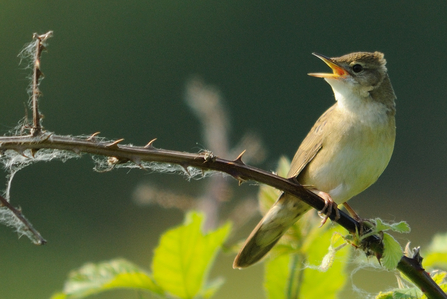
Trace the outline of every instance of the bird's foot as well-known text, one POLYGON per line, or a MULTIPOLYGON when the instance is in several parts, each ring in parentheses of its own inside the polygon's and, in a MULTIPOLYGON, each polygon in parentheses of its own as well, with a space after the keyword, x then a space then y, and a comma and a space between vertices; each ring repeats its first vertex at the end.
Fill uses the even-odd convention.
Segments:
POLYGON ((348 212, 351 216, 353 218, 360 224, 360 228, 359 235, 362 235, 372 229, 374 225, 374 221, 372 221, 369 219, 365 219, 360 217, 349 204, 345 202, 343 205, 348 212))
POLYGON ((327 220, 334 210, 336 216, 335 217, 335 221, 339 219, 340 218, 340 214, 337 205, 333 200, 329 194, 325 192, 317 190, 310 190, 314 193, 323 199, 325 203, 325 205, 322 210, 318 212, 319 216, 324 219, 321 222, 321 223, 320 227, 324 225, 327 221, 327 220))
POLYGON ((355 211, 349 204, 345 202, 344 204, 343 202, 343 205, 348 212, 351 216, 352 217, 359 222, 363 222, 364 220, 361 218, 360 217, 355 211))

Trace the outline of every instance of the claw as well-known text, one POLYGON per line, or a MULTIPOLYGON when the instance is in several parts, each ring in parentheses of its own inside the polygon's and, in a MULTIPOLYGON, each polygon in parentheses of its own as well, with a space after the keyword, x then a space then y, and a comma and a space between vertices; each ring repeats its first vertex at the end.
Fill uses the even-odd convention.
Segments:
POLYGON ((332 214, 332 213, 334 209, 335 215, 336 215, 334 220, 336 221, 340 218, 340 214, 337 205, 333 200, 329 194, 325 192, 317 190, 310 190, 314 193, 323 199, 325 203, 325 205, 322 210, 318 212, 319 216, 323 218, 321 222, 320 227, 322 227, 327 221, 330 215, 332 214))

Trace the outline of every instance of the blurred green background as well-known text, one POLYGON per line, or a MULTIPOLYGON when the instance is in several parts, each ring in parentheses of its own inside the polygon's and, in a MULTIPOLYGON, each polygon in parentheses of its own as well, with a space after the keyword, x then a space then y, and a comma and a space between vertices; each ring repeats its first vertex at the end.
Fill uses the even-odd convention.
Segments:
MULTIPOLYGON (((413 246, 426 245, 434 233, 447 231, 447 175, 446 67, 447 1, 391 1, 52 1, 0 1, 0 64, 1 134, 7 133, 23 117, 29 71, 18 65, 17 55, 24 44, 29 42, 34 32, 43 33, 53 29, 54 35, 42 60, 42 69, 46 76, 42 84, 41 110, 45 115, 44 128, 59 134, 83 135, 99 131, 108 138, 126 138, 125 142, 142 145, 157 136, 156 147, 193 152, 201 150, 200 124, 183 101, 186 80, 197 74, 221 90, 231 117, 232 130, 231 141, 235 144, 246 131, 258 132, 266 144, 269 156, 260 167, 273 171, 280 154, 292 157, 298 145, 319 115, 334 102, 330 87, 322 80, 306 76, 308 72, 328 71, 327 67, 310 53, 315 51, 330 56, 338 56, 355 51, 383 51, 387 60, 390 77, 397 95, 397 137, 394 155, 386 171, 375 185, 349 203, 364 217, 379 217, 390 220, 408 220, 413 232, 398 239, 403 243, 410 239, 413 246)), ((61 289, 67 272, 89 261, 95 262, 122 256, 147 268, 160 233, 183 220, 182 212, 155 207, 138 207, 132 200, 132 194, 139 183, 151 182, 190 196, 199 196, 205 181, 187 181, 180 176, 121 170, 105 173, 94 173, 92 160, 86 155, 82 159, 34 165, 18 173, 12 186, 12 200, 49 242, 46 246, 36 247, 25 238, 20 239, 8 228, 0 227, 0 280, 1 298, 48 298, 55 291, 61 289)), ((231 270, 232 255, 220 255, 213 275, 225 275, 227 282, 215 298, 262 298, 262 265, 242 271, 231 270)), ((353 280, 369 292, 376 292, 389 285, 393 278, 390 274, 373 272, 364 274, 368 281, 353 280)), ((256 195, 258 187, 246 184, 237 189, 235 181, 233 203, 242 195, 256 195)), ((138 298, 135 293, 120 292, 96 298, 138 298)), ((246 236, 259 219, 253 219, 239 237, 246 236)))

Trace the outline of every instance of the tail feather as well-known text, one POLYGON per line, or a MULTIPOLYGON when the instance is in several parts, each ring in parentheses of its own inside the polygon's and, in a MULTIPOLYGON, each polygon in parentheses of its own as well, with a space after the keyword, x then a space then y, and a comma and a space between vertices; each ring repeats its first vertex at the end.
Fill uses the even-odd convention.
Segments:
POLYGON ((306 212, 310 209, 310 206, 306 204, 298 198, 285 193, 283 193, 258 224, 247 239, 244 245, 236 257, 233 264, 233 268, 242 268, 247 267, 257 262, 263 258, 279 240, 290 227, 306 212))

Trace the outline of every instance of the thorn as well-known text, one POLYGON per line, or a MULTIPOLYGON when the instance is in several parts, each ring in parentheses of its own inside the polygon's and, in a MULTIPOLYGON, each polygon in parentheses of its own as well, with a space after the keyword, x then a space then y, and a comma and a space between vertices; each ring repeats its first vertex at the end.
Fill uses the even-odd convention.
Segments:
MULTIPOLYGON (((296 176, 291 177, 286 179, 293 183, 298 184, 299 184, 299 182, 296 176)), ((277 175, 279 174, 275 173, 273 174, 277 175)))
POLYGON ((93 141, 94 140, 96 136, 100 134, 99 130, 98 132, 93 133, 90 137, 87 138, 87 141, 93 141))
MULTIPOLYGON (((40 70, 40 62, 38 61, 36 61, 36 74, 38 79, 43 78, 41 79, 45 78, 45 77, 44 73, 40 70)), ((43 95, 41 91, 38 88, 36 91, 39 97, 41 97, 43 95)))
POLYGON ((153 148, 153 143, 158 139, 156 138, 152 139, 146 146, 143 147, 147 149, 148 148, 153 148))
POLYGON ((235 174, 230 174, 232 177, 238 181, 238 186, 241 186, 244 182, 248 181, 240 176, 241 175, 235 174))
POLYGON ((120 139, 119 139, 105 146, 108 148, 113 148, 117 147, 116 148, 118 147, 118 143, 122 142, 124 139, 124 138, 120 139))
POLYGON ((19 150, 16 149, 15 151, 22 156, 28 159, 31 158, 29 157, 24 154, 24 150, 21 149, 19 150))
POLYGON ((49 134, 48 134, 44 136, 43 137, 41 141, 42 142, 44 142, 50 139, 53 134, 51 133, 49 134))
MULTIPOLYGON (((306 189, 314 189, 317 188, 313 185, 308 185, 310 184, 304 185, 299 182, 297 177, 289 177, 291 178, 287 178, 287 180, 294 184, 296 184, 300 186, 305 188, 306 189)), ((277 173, 276 175, 278 175, 277 173)))
POLYGON ((141 158, 140 160, 137 156, 137 158, 131 160, 133 163, 140 167, 140 169, 144 170, 148 170, 141 164, 141 158))
POLYGON ((245 165, 243 161, 242 162, 242 157, 246 151, 247 150, 243 150, 236 159, 237 160, 232 161, 235 163, 245 165))
POLYGON ((35 149, 33 148, 29 151, 31 151, 31 154, 34 159, 36 153, 37 153, 39 149, 35 149))
MULTIPOLYGON (((191 177, 191 175, 188 169, 188 168, 187 164, 186 166, 184 165, 179 165, 182 167, 189 177, 191 177)), ((203 169, 202 171, 202 175, 204 175, 203 169)))

